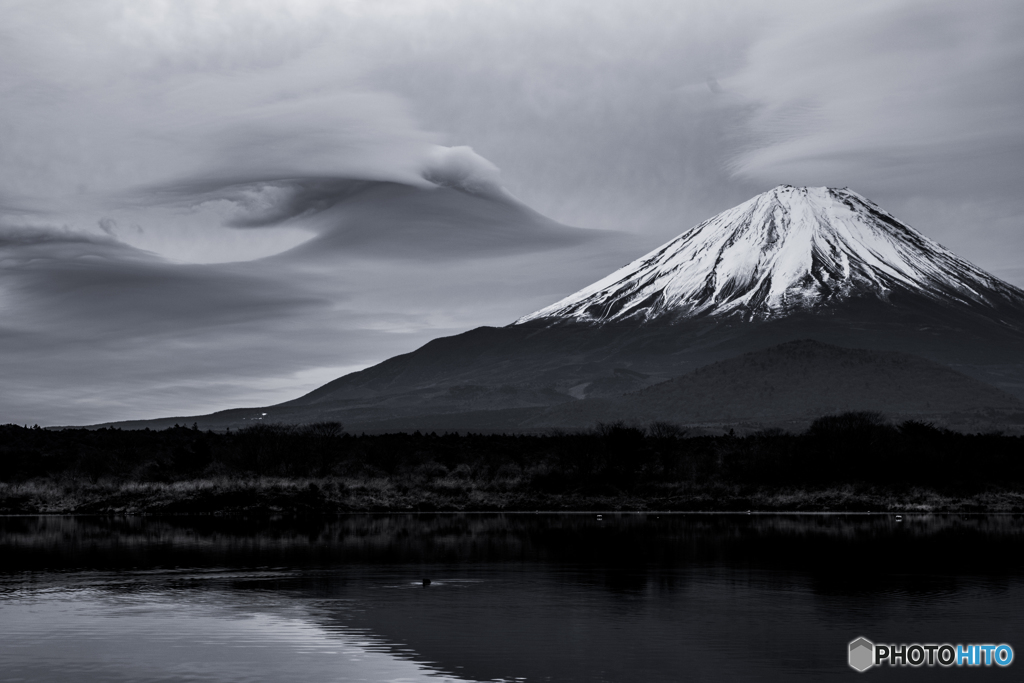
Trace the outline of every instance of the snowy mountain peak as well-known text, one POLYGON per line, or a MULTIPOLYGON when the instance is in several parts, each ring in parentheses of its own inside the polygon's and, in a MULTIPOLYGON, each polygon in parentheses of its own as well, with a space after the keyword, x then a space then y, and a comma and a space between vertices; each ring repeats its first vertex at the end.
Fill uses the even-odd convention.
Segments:
POLYGON ((746 320, 768 320, 797 312, 831 308, 854 297, 873 297, 888 302, 895 291, 911 292, 938 301, 996 308, 1008 302, 1016 308, 1024 305, 1024 292, 977 268, 900 221, 869 200, 848 189, 797 187, 781 185, 715 216, 601 280, 552 305, 517 320, 515 324, 545 319, 591 322, 673 320, 702 316, 737 317, 746 320))

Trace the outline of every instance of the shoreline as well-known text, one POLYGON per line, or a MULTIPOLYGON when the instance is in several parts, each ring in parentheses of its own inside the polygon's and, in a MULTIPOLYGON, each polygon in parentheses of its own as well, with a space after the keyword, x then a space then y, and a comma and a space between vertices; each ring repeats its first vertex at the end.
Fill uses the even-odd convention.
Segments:
POLYGON ((523 488, 491 490, 465 485, 428 486, 412 490, 388 480, 344 480, 265 478, 261 479, 200 479, 172 482, 72 482, 30 481, 17 484, 0 484, 0 515, 329 515, 375 513, 619 513, 852 514, 903 514, 994 513, 1024 514, 1024 491, 1005 488, 954 494, 926 487, 889 488, 852 485, 817 488, 728 486, 665 487, 662 491, 596 493, 584 491, 549 493, 523 488))

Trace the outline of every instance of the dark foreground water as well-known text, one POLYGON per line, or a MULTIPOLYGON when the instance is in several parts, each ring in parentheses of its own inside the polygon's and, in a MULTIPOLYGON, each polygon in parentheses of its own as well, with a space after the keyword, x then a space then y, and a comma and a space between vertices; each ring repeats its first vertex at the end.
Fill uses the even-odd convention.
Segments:
POLYGON ((0 518, 0 681, 543 681, 604 682, 828 680, 1024 680, 1024 520, 1019 516, 908 516, 900 523, 892 516, 582 515, 422 515, 356 516, 324 521, 278 521, 205 518, 0 518), (1007 668, 876 668, 859 675, 846 664, 847 643, 860 635, 876 642, 1010 643, 1019 659, 1007 668))

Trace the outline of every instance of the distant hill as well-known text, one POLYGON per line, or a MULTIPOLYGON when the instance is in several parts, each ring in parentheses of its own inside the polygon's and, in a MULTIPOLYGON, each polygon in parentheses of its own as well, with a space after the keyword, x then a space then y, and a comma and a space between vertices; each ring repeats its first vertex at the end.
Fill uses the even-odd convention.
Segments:
MULTIPOLYGON (((1024 400, 932 361, 902 353, 843 348, 810 340, 797 340, 707 365, 684 375, 639 390, 612 396, 566 401, 550 406, 483 407, 472 399, 473 387, 466 387, 459 403, 459 387, 452 388, 432 402, 425 396, 421 406, 439 406, 448 410, 424 413, 392 407, 382 419, 380 402, 376 410, 348 408, 343 424, 348 431, 374 433, 413 431, 500 433, 505 432, 545 433, 553 429, 586 430, 598 424, 619 422, 645 427, 657 421, 712 434, 734 428, 746 432, 770 428, 802 430, 819 416, 852 411, 879 412, 892 421, 916 420, 963 431, 984 432, 997 430, 1024 434, 1024 400)), ((204 428, 242 427, 259 422, 310 422, 303 411, 269 408, 265 417, 262 409, 236 410, 197 419, 204 428)), ((191 424, 191 418, 169 418, 166 425, 149 422, 144 425, 121 424, 125 427, 164 427, 172 423, 191 424)), ((316 416, 323 421, 338 415, 323 411, 316 416)))
POLYGON ((525 422, 532 427, 584 428, 599 422, 623 421, 643 424, 660 421, 683 425, 729 425, 802 427, 821 415, 852 411, 877 411, 895 419, 918 419, 966 428, 990 426, 993 422, 1024 425, 1024 402, 1005 392, 936 363, 907 354, 844 348, 802 339, 711 364, 679 377, 620 397, 589 399, 557 406, 525 422))

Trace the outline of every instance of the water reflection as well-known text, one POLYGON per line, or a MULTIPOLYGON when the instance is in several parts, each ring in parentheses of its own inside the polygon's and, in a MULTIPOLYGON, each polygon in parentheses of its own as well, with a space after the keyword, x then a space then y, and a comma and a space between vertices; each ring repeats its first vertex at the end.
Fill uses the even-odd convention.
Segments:
MULTIPOLYGON (((194 601, 168 591, 142 590, 125 593, 91 588, 73 590, 47 589, 36 591, 28 597, 5 601, 0 608, 4 629, 2 680, 56 681, 61 680, 94 681, 329 681, 438 680, 437 672, 400 656, 373 636, 350 629, 324 630, 299 610, 284 610, 276 600, 247 605, 226 596, 194 601)), ((439 680, 457 680, 442 675, 439 680)))
MULTIPOLYGON (((901 523, 885 516, 605 515, 602 521, 591 515, 396 515, 317 520, 90 518, 0 518, 0 680, 308 681, 329 680, 469 680, 628 681, 829 679, 856 675, 845 664, 845 643, 861 634, 877 641, 1013 642, 1024 630, 1024 525, 1014 516, 908 516, 901 523)), ((989 670, 872 670, 871 676, 962 677, 997 673, 989 670)))

